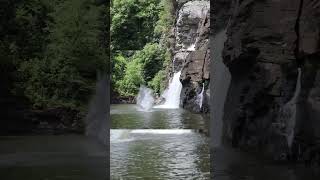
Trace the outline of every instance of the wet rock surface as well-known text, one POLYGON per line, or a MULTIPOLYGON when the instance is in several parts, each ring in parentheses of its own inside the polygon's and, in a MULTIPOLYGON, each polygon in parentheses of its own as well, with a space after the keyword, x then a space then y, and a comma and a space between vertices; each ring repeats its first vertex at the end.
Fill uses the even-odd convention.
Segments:
POLYGON ((196 42, 199 32, 199 28, 204 19, 209 11, 210 5, 209 6, 209 1, 189 1, 185 3, 184 3, 177 12, 178 12, 178 14, 175 27, 176 31, 176 49, 180 50, 181 48, 186 49, 196 42))
POLYGON ((240 1, 233 1, 217 0, 213 16, 213 31, 213 36, 223 28, 227 27, 227 40, 224 45, 223 58, 231 74, 232 78, 224 108, 223 125, 223 139, 224 143, 249 150, 262 150, 276 160, 286 160, 301 161, 309 159, 317 159, 320 149, 316 148, 319 143, 319 104, 319 64, 320 54, 319 37, 320 20, 318 16, 320 11, 320 5, 318 1, 307 0, 259 1, 246 0, 240 1), (287 104, 294 95, 299 67, 302 71, 301 84, 301 91, 297 99, 293 143, 292 148, 288 147, 285 136, 281 132, 281 128, 286 128, 288 124, 280 124, 277 120, 282 108, 287 104))

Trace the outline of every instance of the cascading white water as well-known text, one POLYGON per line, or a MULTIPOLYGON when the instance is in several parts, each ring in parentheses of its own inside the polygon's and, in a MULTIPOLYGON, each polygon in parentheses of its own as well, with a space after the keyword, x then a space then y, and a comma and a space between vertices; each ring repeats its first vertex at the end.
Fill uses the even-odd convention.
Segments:
POLYGON ((141 110, 149 110, 151 109, 153 105, 155 100, 153 96, 153 91, 150 89, 142 85, 139 90, 139 93, 137 97, 137 105, 143 109, 141 110))
POLYGON ((110 130, 110 142, 113 143, 124 142, 132 140, 133 139, 129 137, 129 133, 130 134, 132 130, 124 129, 114 129, 110 130))
POLYGON ((279 122, 285 126, 285 130, 284 135, 286 136, 288 147, 291 148, 293 142, 294 136, 294 130, 296 123, 296 118, 297 100, 301 90, 301 68, 298 68, 298 75, 296 83, 295 91, 293 96, 283 107, 280 111, 279 116, 279 122))
POLYGON ((155 106, 153 107, 155 108, 174 109, 175 109, 179 108, 180 102, 180 96, 182 88, 182 83, 181 85, 180 79, 181 71, 180 71, 176 73, 175 73, 170 83, 168 88, 166 89, 162 95, 162 96, 165 100, 165 103, 161 105, 155 106))
POLYGON ((195 48, 198 41, 198 37, 197 36, 194 42, 194 43, 191 44, 187 49, 187 51, 195 51, 196 49, 195 48))
POLYGON ((231 80, 231 75, 228 69, 225 65, 223 61, 222 53, 224 48, 224 44, 227 39, 227 35, 226 33, 227 29, 224 29, 215 35, 215 36, 210 42, 212 43, 211 46, 213 50, 212 62, 213 62, 212 68, 211 77, 213 83, 211 86, 212 97, 211 104, 212 109, 211 114, 212 119, 214 126, 211 126, 212 128, 213 143, 210 143, 214 146, 220 146, 222 139, 223 120, 224 112, 224 107, 231 80))
POLYGON ((187 48, 187 51, 195 51, 195 48, 196 42, 191 45, 189 45, 191 46, 187 48))
POLYGON ((197 96, 197 100, 196 101, 198 104, 201 110, 203 104, 204 92, 204 82, 202 86, 202 90, 197 96))
MULTIPOLYGON (((175 54, 175 56, 180 58, 182 54, 186 57, 183 57, 184 61, 189 53, 196 50, 196 45, 199 38, 194 35, 197 35, 200 20, 206 17, 210 7, 210 1, 195 0, 197 1, 193 1, 187 2, 180 8, 175 26, 176 40, 175 48, 179 49, 175 54), (196 26, 192 26, 186 33, 184 24, 192 22, 196 26)), ((180 81, 181 69, 180 67, 175 67, 176 61, 175 57, 172 62, 173 64, 173 72, 180 70, 179 72, 175 73, 168 87, 161 96, 166 100, 164 104, 153 107, 155 108, 161 108, 174 109, 179 108, 180 102, 180 94, 182 89, 182 85, 180 81)))
POLYGON ((110 131, 110 142, 113 143, 121 143, 126 142, 133 141, 136 139, 131 135, 136 134, 155 134, 164 135, 175 134, 173 135, 187 134, 191 133, 194 131, 187 129, 138 129, 134 130, 126 129, 113 129, 111 130, 110 131))

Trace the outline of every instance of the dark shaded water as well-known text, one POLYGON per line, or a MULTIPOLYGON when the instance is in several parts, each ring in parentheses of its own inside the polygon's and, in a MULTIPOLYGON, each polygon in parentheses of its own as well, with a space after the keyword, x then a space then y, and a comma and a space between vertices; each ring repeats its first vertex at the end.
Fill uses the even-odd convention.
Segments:
POLYGON ((104 146, 99 144, 84 136, 71 135, 63 136, 30 136, 8 137, 0 137, 0 179, 5 180, 86 180, 90 179, 99 180, 105 180, 106 178, 108 166, 106 162, 107 154, 104 146))
POLYGON ((183 109, 154 109, 154 108, 149 111, 142 111, 137 105, 127 104, 121 104, 117 105, 111 105, 111 109, 110 113, 112 125, 112 129, 203 129, 207 127, 208 121, 205 117, 199 114, 195 114, 190 112, 183 109))
POLYGON ((210 179, 210 159, 208 142, 208 138, 200 134, 190 130, 111 130, 110 163, 111 179, 139 179, 162 180, 166 180, 171 179, 176 180, 199 179, 199 180, 210 179))
POLYGON ((256 157, 251 154, 244 153, 234 149, 226 148, 215 148, 211 151, 212 157, 212 179, 217 180, 320 180, 320 173, 319 169, 308 167, 303 164, 293 164, 276 162, 268 160, 260 157, 256 157))

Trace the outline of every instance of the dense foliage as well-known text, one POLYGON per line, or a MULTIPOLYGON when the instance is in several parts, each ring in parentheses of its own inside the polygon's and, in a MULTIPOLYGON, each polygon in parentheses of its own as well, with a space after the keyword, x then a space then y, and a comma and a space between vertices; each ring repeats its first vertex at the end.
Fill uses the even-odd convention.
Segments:
MULTIPOLYGON (((127 59, 127 63, 124 71, 119 71, 123 74, 123 78, 116 82, 116 87, 121 90, 120 92, 124 95, 135 95, 137 92, 141 84, 145 84, 153 79, 158 72, 162 69, 162 67, 164 56, 163 49, 157 43, 151 44, 149 43, 145 45, 143 50, 135 52, 135 54, 127 59)), ((115 72, 116 75, 120 72, 115 72)), ((116 60, 119 61, 119 59, 116 60)))
POLYGON ((121 96, 135 96, 139 89, 140 85, 146 85, 151 88, 157 93, 159 93, 164 90, 166 74, 164 70, 169 57, 167 51, 166 42, 169 30, 173 22, 172 13, 173 12, 171 0, 152 0, 148 1, 132 0, 114 0, 111 10, 112 20, 111 28, 112 52, 112 81, 113 91, 121 96))
POLYGON ((152 41, 156 38, 153 33, 154 29, 159 18, 159 13, 162 8, 159 4, 160 0, 113 0, 111 12, 112 20, 111 32, 112 36, 111 40, 112 48, 118 50, 138 50, 142 48, 148 42, 152 41))
POLYGON ((103 41, 107 35, 104 29, 108 29, 108 22, 106 22, 108 15, 107 7, 103 5, 97 5, 94 0, 70 0, 62 1, 38 0, 16 1, 1 2, 1 17, 0 40, 1 68, 6 69, 4 75, 9 81, 5 85, 8 93, 28 98, 33 106, 37 108, 47 108, 60 106, 78 109, 86 105, 95 85, 97 75, 97 71, 105 71, 108 69, 107 64, 108 57, 106 43, 103 41))

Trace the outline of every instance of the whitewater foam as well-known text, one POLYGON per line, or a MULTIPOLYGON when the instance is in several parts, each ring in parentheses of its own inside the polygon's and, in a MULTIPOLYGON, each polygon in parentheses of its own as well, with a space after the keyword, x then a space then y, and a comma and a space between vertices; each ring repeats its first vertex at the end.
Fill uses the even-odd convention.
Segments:
POLYGON ((165 100, 165 103, 161 105, 154 106, 153 108, 173 109, 178 109, 180 104, 180 96, 182 88, 182 83, 181 85, 180 79, 181 71, 180 71, 176 73, 175 73, 171 81, 167 90, 166 89, 162 95, 162 96, 165 100))
POLYGON ((148 88, 143 85, 141 85, 139 91, 139 93, 137 97, 137 105, 141 108, 138 110, 143 111, 149 111, 152 107, 154 103, 155 100, 153 96, 153 92, 152 90, 148 88))
POLYGON ((140 129, 136 130, 133 130, 129 133, 136 134, 176 134, 174 135, 185 134, 192 133, 192 130, 184 129, 140 129))

